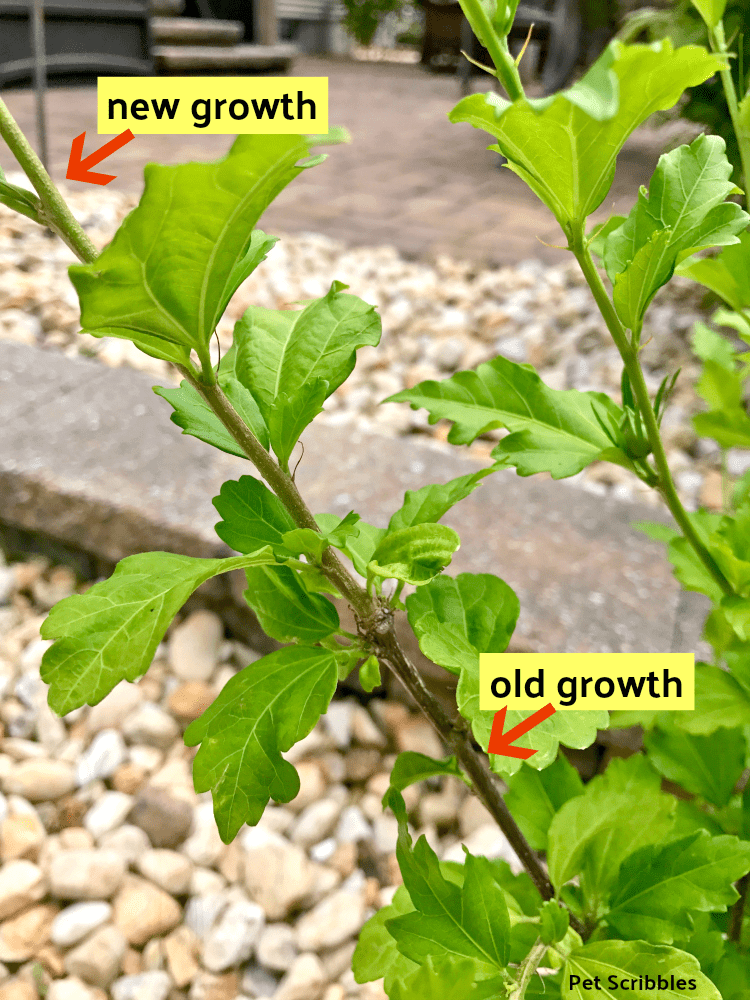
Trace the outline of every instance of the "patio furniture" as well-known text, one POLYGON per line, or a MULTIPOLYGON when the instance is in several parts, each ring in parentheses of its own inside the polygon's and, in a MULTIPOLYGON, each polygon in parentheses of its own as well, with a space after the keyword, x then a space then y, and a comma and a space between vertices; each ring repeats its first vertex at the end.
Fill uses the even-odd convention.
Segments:
MULTIPOLYGON (((135 75, 150 74, 154 71, 150 53, 149 8, 147 0, 44 0, 46 59, 47 78, 51 85, 83 82, 99 75, 135 75)), ((0 0, 0 87, 11 85, 29 85, 33 78, 33 58, 31 49, 30 6, 27 0, 0 0)))

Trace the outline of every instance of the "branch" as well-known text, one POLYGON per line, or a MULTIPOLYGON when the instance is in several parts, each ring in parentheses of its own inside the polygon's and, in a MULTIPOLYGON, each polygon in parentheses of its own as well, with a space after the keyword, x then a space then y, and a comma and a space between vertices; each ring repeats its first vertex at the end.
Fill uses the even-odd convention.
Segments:
POLYGON ((730 923, 728 935, 729 940, 739 945, 741 938, 745 908, 749 889, 750 889, 750 874, 746 874, 736 883, 735 887, 739 893, 739 897, 733 905, 730 912, 730 923))
MULTIPOLYGON (((330 547, 323 554, 322 569, 350 604, 360 625, 364 630, 379 659, 387 663, 433 726, 439 736, 453 751, 472 782, 479 798, 496 821, 521 861, 544 900, 554 899, 554 890, 540 861, 529 845, 504 802, 497 779, 490 771, 486 755, 475 748, 470 729, 462 718, 450 718, 434 695, 425 686, 416 668, 402 649, 394 632, 392 616, 384 613, 383 605, 358 584, 330 547)), ((314 518, 290 476, 285 473, 240 418, 218 384, 208 386, 200 382, 189 369, 181 368, 181 372, 202 396, 284 505, 297 526, 319 530, 314 518)), ((572 913, 570 925, 580 930, 572 913)))
POLYGON ((5 141, 39 195, 44 211, 44 221, 58 235, 83 263, 92 263, 98 256, 98 251, 77 221, 36 154, 11 114, 4 102, 0 98, 0 135, 5 141))
POLYGON ((633 348, 593 261, 590 251, 581 238, 573 238, 571 247, 624 363, 647 433, 659 479, 655 486, 685 537, 707 570, 725 594, 732 595, 734 590, 702 541, 680 500, 672 478, 658 425, 637 353, 633 348))

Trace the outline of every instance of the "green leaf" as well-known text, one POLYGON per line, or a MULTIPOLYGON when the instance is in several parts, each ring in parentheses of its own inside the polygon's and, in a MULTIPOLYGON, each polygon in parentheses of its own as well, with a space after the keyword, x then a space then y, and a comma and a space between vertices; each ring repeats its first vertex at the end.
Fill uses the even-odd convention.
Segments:
POLYGON ((0 203, 5 205, 12 210, 42 225, 47 225, 43 218, 43 208, 40 199, 32 192, 26 189, 10 183, 6 181, 2 168, 0 168, 0 203))
POLYGON ((732 345, 728 339, 705 324, 699 322, 694 325, 691 340, 691 345, 695 354, 704 361, 712 361, 729 372, 733 372, 735 368, 734 351, 732 345))
POLYGON ((677 265, 676 274, 688 277, 710 289, 733 309, 739 312, 750 307, 750 232, 739 233, 739 243, 724 248, 718 256, 706 259, 690 258, 677 265))
POLYGON ((465 665, 478 672, 478 653, 483 652, 504 652, 510 640, 520 611, 518 598, 513 591, 503 580, 490 574, 463 573, 454 578, 440 577, 421 587, 406 599, 407 616, 424 655, 453 673, 458 674, 465 665))
POLYGON ((395 985, 402 981, 411 973, 419 969, 419 964, 406 957, 398 950, 395 939, 387 928, 387 923, 396 917, 415 912, 407 889, 402 885, 397 890, 390 904, 380 909, 364 926, 359 936, 352 960, 352 969, 356 983, 360 984, 383 978, 386 992, 390 994, 395 985))
MULTIPOLYGON (((668 543, 668 557, 674 568, 674 576, 685 589, 702 593, 718 604, 724 593, 686 539, 677 531, 666 525, 656 525, 650 522, 634 522, 633 526, 656 540, 668 543)), ((702 541, 707 544, 712 533, 720 524, 722 519, 721 515, 700 510, 687 514, 702 541)))
MULTIPOLYGON (((145 167, 145 189, 137 208, 126 217, 112 241, 92 264, 68 269, 80 299, 83 330, 97 336, 115 336, 129 339, 148 354, 185 365, 193 348, 206 365, 209 339, 233 294, 265 257, 276 240, 253 228, 262 214, 283 188, 305 168, 299 162, 321 138, 290 135, 240 135, 227 155, 214 162, 164 166, 150 164, 145 167), (151 252, 158 240, 159 254, 151 252)), ((323 140, 340 141, 340 135, 333 131, 323 140)))
POLYGON ((272 310, 251 306, 235 327, 234 336, 237 347, 237 369, 240 380, 253 394, 270 429, 273 448, 279 458, 290 453, 300 434, 320 409, 323 400, 332 394, 350 375, 355 365, 357 349, 365 345, 376 346, 380 341, 381 321, 374 308, 356 296, 343 293, 347 286, 335 280, 326 296, 307 301, 303 310, 272 310), (293 416, 293 429, 287 426, 293 416))
POLYGON ((650 768, 645 758, 635 756, 626 760, 614 759, 603 775, 593 778, 586 786, 583 793, 568 800, 554 816, 549 829, 548 863, 551 881, 558 890, 578 874, 585 897, 594 900, 601 897, 615 880, 622 861, 641 846, 662 842, 672 826, 676 799, 660 792, 660 779, 650 768))
POLYGON ((573 952, 566 961, 562 978, 562 1000, 610 1000, 624 992, 620 987, 622 980, 626 981, 629 1000, 653 1000, 655 988, 646 989, 646 975, 654 982, 660 977, 671 985, 671 977, 687 981, 683 988, 672 990, 669 986, 659 994, 667 1000, 689 996, 691 1000, 723 1000, 712 982, 701 973, 699 963, 692 955, 668 946, 650 944, 640 941, 609 941, 590 943, 573 952), (596 980, 598 976, 599 988, 582 989, 583 980, 596 980), (571 985, 571 976, 578 976, 578 983, 571 985), (611 986, 610 976, 615 977, 616 990, 611 986), (696 987, 688 986, 688 981, 695 980, 696 987))
POLYGON ((650 235, 644 245, 638 248, 634 258, 623 272, 616 277, 613 290, 613 301, 618 314, 624 325, 634 331, 640 331, 644 314, 656 291, 670 279, 673 263, 670 247, 672 236, 672 230, 660 230, 650 235))
POLYGON ((526 765, 507 779, 509 790, 505 796, 505 802, 533 850, 546 850, 548 845, 548 832, 553 817, 566 801, 583 793, 583 782, 576 770, 561 753, 550 766, 540 772, 526 765))
MULTIPOLYGON (((737 447, 750 447, 750 419, 747 415, 744 402, 744 373, 738 371, 736 361, 739 357, 727 339, 702 323, 696 323, 692 340, 693 351, 704 361, 702 372, 696 387, 698 394, 709 404, 709 411, 693 416, 693 425, 700 436, 714 438, 722 448, 737 447)), ((734 320, 745 322, 742 317, 719 310, 713 320, 734 326, 734 320)))
POLYGON ((392 515, 388 527, 388 533, 418 524, 437 522, 457 503, 471 494, 481 482, 494 469, 486 468, 472 474, 462 476, 443 484, 432 484, 415 491, 406 491, 403 506, 392 515))
MULTIPOLYGON (((444 668, 460 675, 457 693, 459 712, 470 722, 475 739, 487 750, 494 714, 479 709, 479 654, 483 652, 503 652, 507 647, 520 610, 518 599, 512 589, 500 579, 489 574, 467 574, 452 579, 444 577, 431 581, 406 599, 407 615, 423 653, 444 668)), ((607 727, 607 712, 558 712, 517 742, 519 746, 531 746, 538 751, 531 760, 530 765, 545 768, 555 759, 561 741, 570 746, 585 747, 594 741, 598 727, 607 727)), ((513 774, 521 765, 521 760, 491 754, 491 767, 499 774, 513 774)), ((509 712, 507 725, 512 726, 529 716, 530 712, 509 712)))
POLYGON ((554 390, 547 387, 533 370, 500 356, 472 371, 459 372, 447 380, 422 382, 389 398, 390 402, 409 402, 413 409, 428 409, 430 424, 444 418, 454 422, 447 439, 454 444, 469 444, 480 435, 494 428, 503 427, 513 432, 501 440, 491 454, 504 465, 513 465, 522 477, 548 470, 554 479, 575 475, 594 461, 606 459, 631 468, 619 426, 623 411, 605 394, 572 390, 554 390))
POLYGON ((406 976, 402 981, 394 982, 390 995, 390 1000, 446 1000, 446 984, 450 984, 450 1000, 474 1000, 477 996, 474 986, 477 964, 469 959, 457 959, 447 955, 437 959, 428 956, 420 968, 406 976))
POLYGON ((243 596, 256 615, 263 632, 280 642, 314 642, 327 637, 339 629, 339 617, 335 607, 328 599, 318 593, 309 593, 302 583, 299 576, 290 567, 266 565, 247 570, 248 587, 243 596))
POLYGON ((726 156, 724 139, 703 134, 688 144, 661 156, 648 189, 642 187, 636 204, 622 225, 609 233, 604 248, 603 260, 614 289, 614 301, 623 324, 638 331, 647 307, 657 290, 671 278, 678 257, 701 249, 738 243, 738 234, 746 228, 750 218, 739 206, 725 200, 735 189, 729 178, 733 168, 726 156))
POLYGON ((432 579, 450 564, 453 553, 459 548, 460 540, 456 532, 444 525, 429 523, 415 525, 387 534, 376 548, 367 567, 368 573, 381 577, 398 579, 414 585, 420 585, 432 579))
POLYGON ((691 0, 692 4, 700 14, 709 29, 715 28, 722 20, 726 6, 728 0, 691 0))
POLYGON ((129 556, 120 561, 110 579, 94 585, 83 594, 69 596, 55 605, 39 630, 43 638, 57 640, 43 655, 40 672, 42 680, 50 686, 48 699, 51 708, 61 716, 85 704, 96 705, 122 680, 134 681, 145 674, 171 621, 190 595, 204 582, 218 574, 241 568, 272 563, 275 559, 270 549, 257 546, 254 554, 225 559, 203 559, 163 552, 153 552, 129 556))
POLYGON ((361 664, 359 672, 359 680, 362 687, 366 692, 371 693, 374 689, 382 684, 379 659, 375 656, 371 655, 361 664))
POLYGON ((357 513, 352 511, 342 519, 334 518, 329 530, 320 532, 309 528, 297 528, 287 532, 283 536, 283 548, 293 555, 306 554, 319 563, 325 549, 332 545, 342 549, 350 535, 357 533, 360 517, 357 513))
POLYGON ((337 657, 334 652, 320 648, 293 646, 272 653, 253 663, 230 679, 209 709, 189 725, 184 735, 185 744, 190 747, 201 744, 193 764, 194 783, 197 793, 212 791, 216 822, 223 841, 229 844, 244 822, 253 825, 258 822, 270 798, 278 802, 289 802, 299 793, 300 784, 296 769, 280 755, 312 731, 331 701, 337 685, 337 657))
POLYGON ((476 960, 486 975, 505 967, 509 954, 510 919, 504 897, 494 876, 492 863, 483 857, 475 857, 467 852, 463 885, 459 887, 445 877, 435 853, 422 835, 414 848, 408 829, 404 802, 399 792, 391 788, 385 797, 396 815, 399 825, 397 857, 406 888, 416 911, 387 920, 386 927, 396 940, 399 950, 413 961, 422 964, 428 957, 439 958, 452 955, 476 960))
MULTIPOLYGON (((153 391, 167 401, 174 409, 170 419, 187 434, 195 437, 218 449, 241 458, 248 457, 197 391, 186 380, 181 382, 179 388, 153 387, 153 391)), ((267 450, 270 443, 268 430, 252 395, 232 375, 218 377, 218 383, 241 418, 267 450)))
POLYGON ((734 793, 734 788, 742 774, 745 762, 746 742, 741 730, 722 728, 707 736, 699 736, 675 729, 664 730, 657 729, 643 736, 651 764, 665 777, 718 807, 727 806, 734 793))
POLYGON ((317 378, 305 384, 295 392, 282 391, 275 399, 273 407, 268 414, 268 424, 271 443, 274 451, 282 467, 288 469, 289 458, 303 431, 323 409, 323 404, 328 394, 328 382, 323 379, 317 378))
MULTIPOLYGON (((375 527, 362 520, 358 520, 355 526, 355 530, 344 538, 332 543, 351 558, 356 571, 363 577, 367 577, 367 567, 376 549, 386 534, 386 529, 375 527)), ((316 521, 324 532, 329 532, 339 524, 340 520, 336 515, 326 514, 317 514, 316 521)))
POLYGON ((494 148, 508 159, 507 167, 520 176, 552 211, 567 234, 600 206, 612 184, 617 154, 630 134, 654 112, 673 107, 686 88, 704 82, 726 63, 699 46, 685 46, 675 51, 668 39, 653 45, 625 45, 617 41, 611 43, 577 86, 552 97, 535 101, 519 100, 511 104, 494 93, 470 95, 458 103, 449 116, 451 122, 467 122, 492 134, 498 141, 494 148))
POLYGON ((750 870, 750 844, 729 836, 713 837, 702 831, 665 845, 649 845, 636 852, 624 862, 612 891, 606 921, 616 935, 628 938, 645 938, 655 943, 669 944, 687 939, 693 929, 692 912, 723 912, 739 897, 732 884, 750 870))
POLYGON ((563 940, 568 932, 569 924, 569 911, 558 904, 557 900, 550 900, 543 903, 540 914, 540 936, 543 943, 550 945, 563 940))
POLYGON ((219 495, 213 499, 212 503, 223 520, 215 526, 216 534, 231 548, 239 552, 252 552, 263 546, 269 545, 275 548, 283 546, 284 535, 296 526, 280 501, 264 483, 252 476, 247 475, 224 483, 220 489, 219 495))
POLYGON ((695 735, 709 735, 721 727, 732 729, 736 727, 750 725, 750 695, 743 685, 729 672, 714 666, 698 663, 695 670, 695 711, 673 713, 674 725, 695 735))
POLYGON ((392 769, 390 780, 390 786, 401 792, 408 786, 434 776, 450 775, 465 780, 455 755, 450 757, 443 761, 438 761, 423 754, 412 751, 404 751, 398 755, 392 769))

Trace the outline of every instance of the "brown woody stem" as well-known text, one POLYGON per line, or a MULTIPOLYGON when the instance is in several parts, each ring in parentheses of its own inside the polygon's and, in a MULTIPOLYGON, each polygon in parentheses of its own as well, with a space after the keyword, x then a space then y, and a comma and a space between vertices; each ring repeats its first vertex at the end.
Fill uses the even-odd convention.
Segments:
MULTIPOLYGON (((332 549, 328 548, 323 554, 322 567, 326 575, 348 601, 363 631, 379 659, 387 663, 433 726, 437 733, 456 756, 473 785, 477 795, 496 821, 545 901, 554 897, 554 890, 539 859, 528 843, 504 802, 497 779, 489 769, 486 755, 475 747, 469 727, 460 716, 451 718, 425 685, 419 673, 400 645, 394 631, 392 617, 383 613, 384 607, 354 580, 332 549), (381 621, 384 632, 374 625, 381 621)), ((218 384, 205 385, 188 368, 180 368, 181 372, 201 395, 272 489, 298 526, 319 530, 314 518, 290 476, 286 474, 240 418, 218 384)), ((577 920, 571 914, 571 925, 580 930, 577 920)))

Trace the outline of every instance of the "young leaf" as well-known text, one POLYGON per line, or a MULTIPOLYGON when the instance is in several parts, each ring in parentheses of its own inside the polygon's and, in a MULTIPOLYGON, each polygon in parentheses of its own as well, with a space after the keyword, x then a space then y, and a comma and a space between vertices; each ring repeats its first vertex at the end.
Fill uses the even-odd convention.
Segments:
POLYGON ((637 851, 623 863, 611 893, 606 922, 618 936, 629 938, 645 938, 655 943, 669 944, 688 939, 693 928, 692 912, 722 912, 739 897, 732 884, 750 870, 750 844, 731 836, 711 837, 705 830, 665 845, 649 845, 637 851))
POLYGON ((691 1000, 722 1000, 720 993, 713 984, 701 971, 697 960, 686 952, 662 945, 654 945, 639 941, 609 941, 590 943, 574 951, 565 962, 562 979, 562 1000, 607 1000, 620 995, 622 981, 626 981, 629 1000, 653 1000, 656 987, 646 988, 648 975, 650 982, 666 981, 669 985, 666 997, 690 996, 691 1000), (686 981, 685 993, 670 988, 672 975, 675 981, 682 979, 686 981), (593 988, 583 989, 583 980, 591 980, 593 988), (689 981, 695 981, 696 989, 687 986, 689 981), (570 976, 578 977, 574 984, 570 976), (601 985, 596 989, 595 980, 601 985))
POLYGON ((742 774, 747 749, 742 730, 722 728, 707 736, 699 736, 671 728, 667 730, 657 729, 643 736, 649 761, 664 776, 682 787, 687 791, 700 796, 717 807, 726 806, 734 794, 734 789, 742 774))
POLYGON ((600 899, 615 880, 622 861, 641 846, 661 842, 672 827, 676 799, 660 792, 660 779, 650 768, 645 758, 636 756, 625 760, 613 760, 605 773, 591 780, 582 793, 567 801, 553 817, 549 830, 548 862, 551 881, 558 890, 575 876, 579 874, 586 899, 600 899))
POLYGON ((405 806, 401 794, 391 787, 386 797, 397 818, 399 825, 397 856, 401 872, 415 911, 387 920, 386 928, 396 940, 399 950, 413 961, 422 964, 428 957, 439 958, 452 956, 476 960, 485 977, 505 967, 509 956, 510 919, 504 897, 494 877, 492 864, 485 858, 466 855, 464 883, 460 888, 443 875, 436 855, 422 835, 414 848, 408 830, 405 806))
POLYGON ((462 573, 455 578, 440 577, 421 587, 406 599, 407 616, 424 655, 453 673, 459 674, 465 665, 478 672, 478 652, 504 652, 510 640, 520 611, 518 598, 510 587, 501 579, 490 574, 476 574, 462 573))
POLYGON ((332 129, 328 136, 264 135, 240 135, 226 156, 214 162, 164 166, 149 164, 145 169, 145 188, 138 207, 124 220, 114 238, 93 264, 68 269, 80 299, 83 330, 97 336, 114 336, 132 340, 144 353, 185 365, 193 348, 206 364, 209 340, 232 295, 266 256, 276 240, 253 228, 269 204, 307 165, 297 165, 316 144, 342 141, 340 130, 332 129), (159 254, 151 253, 158 240, 159 254))
POLYGON ((555 479, 575 475, 596 460, 605 459, 631 468, 619 426, 623 411, 604 393, 549 389, 534 371, 500 356, 472 371, 461 372, 441 382, 427 381, 389 397, 390 402, 409 402, 413 409, 428 409, 430 424, 445 418, 454 423, 447 439, 454 444, 468 444, 490 429, 504 427, 513 433, 501 440, 491 454, 500 463, 515 466, 519 475, 526 476, 547 470, 555 479))
POLYGON ((732 673, 721 668, 697 662, 695 670, 695 710, 670 714, 675 726, 695 735, 709 735, 721 727, 733 728, 750 725, 750 694, 732 673))
POLYGON ((480 483, 483 478, 492 472, 492 467, 454 479, 444 484, 432 484, 415 491, 406 491, 402 507, 392 515, 388 527, 389 533, 418 524, 437 522, 457 503, 471 494, 480 483))
MULTIPOLYGON (((701 360, 714 362, 728 372, 733 372, 735 368, 735 356, 733 346, 727 338, 703 323, 698 322, 694 325, 691 340, 691 345, 694 352, 701 360)), ((706 401, 712 402, 710 395, 706 401)))
POLYGON ((557 900, 550 900, 543 903, 540 913, 540 926, 539 931, 542 942, 550 945, 563 940, 569 930, 569 911, 558 904, 557 900))
POLYGON ((14 211, 25 216, 41 225, 47 225, 42 217, 43 211, 40 199, 31 191, 10 183, 6 181, 2 168, 0 168, 0 203, 5 205, 14 211))
POLYGON ((642 187, 636 204, 620 227, 610 232, 605 242, 603 258, 608 275, 614 287, 614 301, 623 323, 631 329, 639 329, 646 309, 657 290, 671 278, 678 257, 701 249, 738 243, 738 234, 746 228, 750 218, 739 206, 725 200, 735 189, 729 178, 732 168, 726 156, 724 140, 718 136, 700 135, 691 145, 683 145, 661 156, 648 189, 642 187))
MULTIPOLYGON (((668 543, 667 555, 674 568, 674 576, 685 589, 702 593, 716 603, 721 600, 723 592, 697 555, 694 549, 680 533, 668 526, 646 522, 635 522, 633 526, 655 540, 668 543)), ((688 515, 704 544, 708 544, 709 537, 722 521, 721 515, 699 510, 688 515)))
POLYGON ((315 378, 305 384, 295 392, 282 391, 275 399, 273 407, 268 414, 268 427, 272 447, 282 467, 288 469, 289 458, 303 431, 323 409, 323 404, 328 394, 328 383, 325 379, 315 378))
POLYGON ((328 546, 343 547, 348 537, 358 531, 357 524, 360 520, 359 514, 352 511, 342 519, 336 518, 329 531, 320 532, 309 528, 296 528, 283 534, 283 549, 295 556, 302 554, 312 557, 315 562, 319 562, 323 552, 328 546))
POLYGON ((174 616, 197 587, 215 575, 236 569, 273 563, 275 558, 270 548, 257 546, 254 554, 225 559, 203 559, 163 552, 153 552, 129 556, 120 561, 109 579, 91 587, 86 593, 65 598, 53 607, 40 629, 43 638, 57 640, 44 654, 40 670, 42 680, 50 686, 49 705, 60 716, 85 704, 96 705, 122 680, 134 681, 146 673, 156 650, 174 616))
POLYGON ((298 641, 311 643, 327 637, 339 628, 339 617, 335 607, 328 599, 317 593, 309 593, 296 573, 289 567, 268 565, 250 569, 247 572, 248 587, 243 596, 256 615, 263 631, 268 635, 280 642, 298 641))
POLYGON ((465 779, 454 755, 443 761, 437 761, 423 754, 412 751, 406 751, 398 754, 391 773, 390 786, 402 792, 407 786, 434 776, 451 775, 463 780, 465 779))
POLYGON ((382 684, 379 659, 375 656, 371 655, 361 664, 359 672, 359 680, 362 687, 366 692, 371 693, 374 689, 382 684))
POLYGON ((709 29, 715 28, 722 20, 726 6, 728 0, 692 0, 693 5, 698 11, 709 29))
POLYGON ((718 256, 706 259, 689 258, 676 266, 676 273, 688 277, 710 289, 733 309, 739 312, 750 307, 750 232, 739 233, 739 243, 724 248, 718 256))
POLYGON ((414 525, 386 535, 375 550, 367 567, 368 573, 376 576, 401 580, 414 585, 423 584, 439 574, 450 563, 453 553, 459 548, 460 540, 455 531, 443 525, 431 523, 414 525))
MULTIPOLYGON (((371 560, 376 549, 387 533, 385 529, 375 527, 362 520, 358 520, 355 526, 355 530, 344 538, 332 543, 352 559, 355 570, 363 577, 367 577, 367 565, 371 560)), ((336 515, 326 514, 317 514, 316 521, 324 533, 328 532, 335 528, 341 521, 336 515)))
MULTIPOLYGON (((241 458, 248 457, 200 395, 187 381, 182 381, 179 388, 152 387, 154 392, 169 402, 174 411, 170 417, 173 423, 182 428, 184 433, 200 439, 218 449, 241 458)), ((257 404, 251 394, 237 379, 230 375, 220 376, 218 380, 220 386, 236 411, 264 447, 268 449, 270 442, 269 433, 257 404)))
POLYGON ((405 886, 400 886, 394 895, 391 903, 383 907, 373 916, 367 922, 360 933, 352 960, 352 969, 356 983, 363 983, 383 978, 386 992, 390 994, 394 986, 419 968, 419 964, 408 958, 399 951, 394 938, 387 928, 388 921, 402 915, 414 912, 414 907, 405 886))
POLYGON ((697 46, 685 46, 675 51, 669 39, 653 45, 624 45, 616 40, 609 45, 577 86, 549 98, 534 101, 518 100, 511 104, 493 93, 470 95, 458 103, 449 116, 451 122, 468 122, 498 138, 494 148, 508 159, 507 167, 520 176, 552 211, 566 233, 582 223, 603 201, 613 181, 616 157, 629 135, 655 111, 672 108, 686 88, 704 82, 725 65, 722 59, 697 46))
POLYGON ((365 345, 376 346, 380 341, 381 321, 374 308, 356 296, 343 293, 347 286, 335 280, 326 296, 306 302, 303 310, 272 310, 251 306, 235 327, 234 336, 237 347, 237 369, 240 380, 252 392, 271 431, 272 445, 278 457, 288 454, 304 428, 319 411, 322 401, 333 393, 348 377, 354 368, 357 349, 365 345), (293 433, 285 426, 293 414, 295 418, 293 433))
POLYGON ((446 955, 436 959, 428 956, 422 965, 403 979, 394 983, 390 995, 390 1000, 446 1000, 446 984, 450 984, 450 1000, 476 1000, 475 979, 477 968, 476 963, 468 959, 459 959, 446 955))
POLYGON ((538 771, 526 765, 507 779, 509 790, 505 796, 505 801, 530 845, 534 850, 546 850, 548 845, 547 835, 553 816, 568 800, 583 793, 584 786, 577 771, 560 753, 556 760, 544 770, 538 771))
POLYGON ((226 481, 221 487, 219 495, 213 499, 212 503, 223 520, 215 526, 216 533, 229 547, 239 552, 252 552, 263 546, 269 545, 275 548, 283 546, 283 536, 295 527, 293 520, 279 500, 264 483, 252 476, 246 475, 237 480, 226 481))
POLYGON ((613 302, 620 318, 624 325, 633 331, 640 331, 644 315, 655 293, 671 277, 674 261, 670 248, 672 237, 672 231, 668 229, 657 231, 650 235, 642 246, 638 248, 634 256, 622 273, 615 277, 613 292, 613 302))
POLYGON ((244 822, 253 825, 258 822, 270 798, 278 802, 289 802, 299 793, 300 784, 296 769, 280 756, 312 730, 329 705, 337 684, 337 657, 334 652, 316 647, 291 646, 269 654, 232 677, 206 712, 188 726, 183 738, 188 747, 201 744, 193 765, 194 782, 197 793, 212 791, 216 822, 223 841, 229 844, 244 822))

